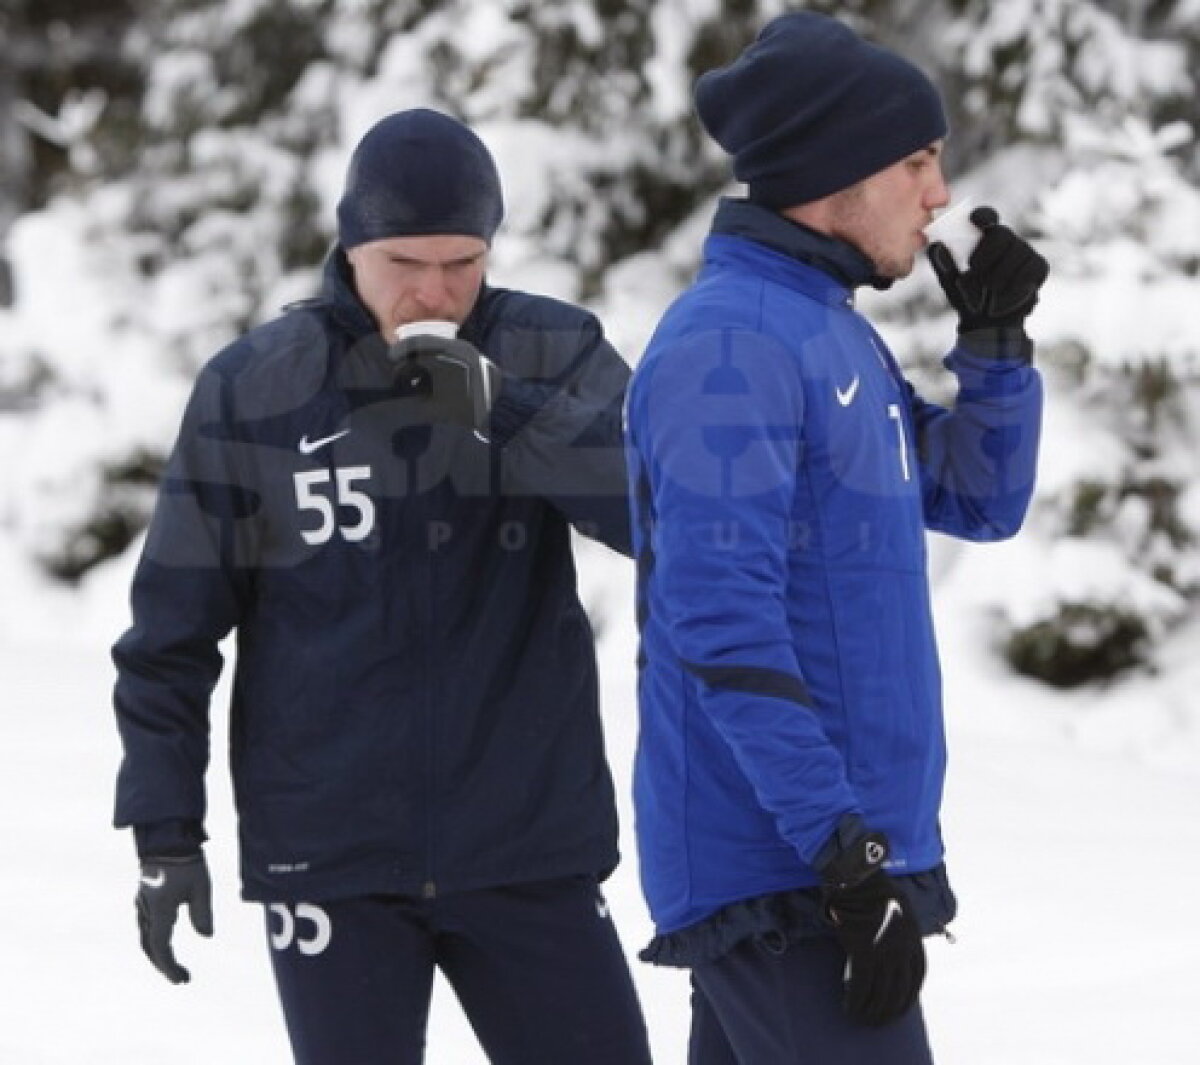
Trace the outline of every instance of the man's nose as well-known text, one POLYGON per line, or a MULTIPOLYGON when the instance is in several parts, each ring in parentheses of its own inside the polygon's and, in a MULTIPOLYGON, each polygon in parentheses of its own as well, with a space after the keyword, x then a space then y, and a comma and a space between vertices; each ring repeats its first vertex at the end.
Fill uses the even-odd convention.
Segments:
POLYGON ((939 209, 948 205, 951 201, 951 191, 939 166, 936 172, 934 183, 928 191, 926 198, 926 206, 931 209, 939 209))
POLYGON ((448 291, 444 271, 439 266, 431 266, 421 271, 415 295, 417 300, 426 311, 435 311, 444 307, 448 301, 448 291))

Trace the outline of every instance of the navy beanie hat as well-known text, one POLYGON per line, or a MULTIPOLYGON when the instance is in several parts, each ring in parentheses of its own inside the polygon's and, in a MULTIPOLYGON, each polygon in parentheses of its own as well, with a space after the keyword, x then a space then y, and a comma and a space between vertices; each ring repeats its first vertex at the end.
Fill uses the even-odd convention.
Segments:
POLYGON ((712 137, 733 157, 735 177, 747 185, 750 200, 778 209, 810 202, 850 186, 945 136, 948 127, 941 99, 930 79, 909 61, 863 40, 838 20, 809 12, 783 14, 766 25, 756 40, 733 63, 702 75, 694 86, 698 116, 712 137))
POLYGON ((375 124, 362 138, 351 157, 344 191, 337 207, 338 237, 343 249, 390 237, 424 235, 464 235, 480 237, 489 244, 505 212, 500 180, 492 155, 476 134, 456 119, 425 108, 394 113, 375 124))

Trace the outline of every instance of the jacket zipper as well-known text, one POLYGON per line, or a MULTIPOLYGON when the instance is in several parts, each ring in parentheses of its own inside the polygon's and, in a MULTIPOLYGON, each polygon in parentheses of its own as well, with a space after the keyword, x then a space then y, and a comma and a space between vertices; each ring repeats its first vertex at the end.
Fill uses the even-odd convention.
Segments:
MULTIPOLYGON (((435 608, 433 570, 434 556, 420 530, 428 528, 429 514, 425 499, 416 509, 420 518, 417 529, 419 547, 416 553, 422 578, 420 591, 424 610, 423 625, 424 662, 425 674, 423 718, 425 765, 424 828, 425 832, 424 871, 421 893, 422 899, 431 900, 437 897, 438 890, 435 872, 435 823, 437 771, 436 755, 437 745, 436 725, 437 721, 435 689, 437 673, 435 667, 435 608)), ((410 490, 419 491, 415 459, 409 469, 410 490)))

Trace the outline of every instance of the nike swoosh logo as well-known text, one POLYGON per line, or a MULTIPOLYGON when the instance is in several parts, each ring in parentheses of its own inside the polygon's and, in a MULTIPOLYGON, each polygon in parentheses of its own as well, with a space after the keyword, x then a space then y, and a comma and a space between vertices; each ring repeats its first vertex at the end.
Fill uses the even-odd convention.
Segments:
POLYGON ((890 899, 886 905, 882 921, 873 941, 873 945, 878 945, 886 934, 889 927, 894 920, 902 916, 903 912, 899 903, 894 899, 890 899))
POLYGON ((848 407, 854 400, 860 387, 860 377, 856 374, 853 380, 845 390, 835 387, 836 394, 839 404, 843 407, 848 407))
POLYGON ((310 441, 305 433, 299 442, 298 449, 302 455, 309 455, 323 447, 347 435, 351 429, 346 429, 319 439, 310 441))
POLYGON ((155 889, 161 888, 165 885, 166 881, 165 871, 159 869, 156 874, 152 876, 144 874, 140 876, 140 882, 150 888, 155 889))

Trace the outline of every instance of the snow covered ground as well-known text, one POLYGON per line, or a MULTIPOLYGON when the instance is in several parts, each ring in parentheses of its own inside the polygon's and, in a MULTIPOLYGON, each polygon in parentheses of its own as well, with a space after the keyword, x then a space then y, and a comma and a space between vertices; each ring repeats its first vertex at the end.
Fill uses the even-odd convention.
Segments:
MULTIPOLYGON (((952 765, 945 825, 962 909, 954 944, 933 942, 926 1005, 938 1059, 951 1065, 1190 1065, 1200 1060, 1200 925, 1195 916, 1195 885, 1200 879, 1200 764, 1196 752, 1195 692, 1200 689, 1196 631, 1180 637, 1178 662, 1159 679, 1136 681, 1108 694, 1057 696, 1004 674, 987 655, 987 618, 972 605, 971 566, 1003 564, 1003 548, 971 548, 940 560, 939 602, 951 716, 952 765)), ((178 937, 179 957, 194 971, 191 985, 172 988, 140 955, 133 919, 134 863, 129 839, 108 827, 118 747, 108 705, 111 677, 106 646, 123 625, 129 559, 103 567, 76 597, 42 587, 12 558, 2 558, 7 585, 0 609, 0 675, 4 678, 5 712, 0 718, 0 852, 4 857, 0 942, 6 962, 0 1062, 12 1065, 284 1065, 289 1060, 256 908, 237 901, 229 796, 217 739, 209 854, 217 884, 217 938, 203 942, 186 929, 178 937)), ((608 617, 602 642, 611 759, 625 792, 634 734, 628 565, 596 550, 585 553, 584 582, 589 604, 608 617)), ((686 979, 634 962, 659 1063, 682 1063, 687 1023, 686 979)), ((448 993, 439 988, 429 1039, 431 1065, 482 1065, 484 1059, 448 993)), ((649 932, 638 892, 626 809, 626 861, 609 887, 610 903, 632 956, 649 932)))

